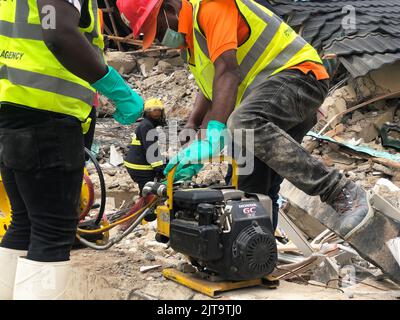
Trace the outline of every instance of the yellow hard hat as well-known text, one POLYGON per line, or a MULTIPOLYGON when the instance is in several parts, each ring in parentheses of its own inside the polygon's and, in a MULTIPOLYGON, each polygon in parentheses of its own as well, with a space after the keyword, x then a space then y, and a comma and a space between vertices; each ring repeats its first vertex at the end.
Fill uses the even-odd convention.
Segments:
POLYGON ((146 100, 144 106, 144 111, 162 110, 164 109, 164 105, 162 101, 159 99, 155 98, 151 98, 151 99, 146 100))

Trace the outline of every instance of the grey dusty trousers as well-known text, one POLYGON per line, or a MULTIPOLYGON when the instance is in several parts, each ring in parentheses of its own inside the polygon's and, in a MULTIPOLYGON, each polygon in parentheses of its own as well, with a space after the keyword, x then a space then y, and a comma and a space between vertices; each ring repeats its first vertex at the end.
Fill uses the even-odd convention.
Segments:
POLYGON ((283 177, 288 180, 297 187, 309 195, 320 195, 322 201, 332 201, 343 187, 346 181, 342 174, 335 170, 328 170, 323 163, 312 157, 300 144, 307 131, 315 124, 317 110, 324 100, 328 91, 328 80, 318 81, 312 73, 305 74, 298 70, 285 70, 271 77, 253 89, 251 93, 244 99, 239 107, 233 112, 228 121, 228 130, 254 130, 254 150, 247 149, 246 152, 254 154, 255 160, 255 168, 252 174, 244 176, 239 176, 239 188, 244 191, 266 194, 276 197, 283 177))

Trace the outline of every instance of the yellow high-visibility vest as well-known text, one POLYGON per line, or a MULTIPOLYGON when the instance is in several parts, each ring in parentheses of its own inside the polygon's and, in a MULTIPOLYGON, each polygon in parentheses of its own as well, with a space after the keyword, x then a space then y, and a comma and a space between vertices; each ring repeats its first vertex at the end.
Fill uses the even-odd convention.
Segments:
MULTIPOLYGON (((321 59, 316 50, 301 37, 288 25, 267 8, 251 0, 235 0, 238 9, 250 28, 249 38, 237 48, 237 58, 241 79, 237 95, 236 108, 255 86, 281 71, 306 61, 311 61, 322 64, 321 59)), ((201 0, 190 0, 193 7, 193 26, 194 52, 192 58, 188 49, 184 54, 191 70, 200 89, 207 99, 212 100, 213 94, 214 66, 210 58, 207 45, 207 41, 198 23, 198 16, 201 0)))
MULTIPOLYGON (((0 4, 0 103, 8 103, 12 105, 19 105, 26 106, 31 108, 71 115, 84 122, 88 116, 92 107, 95 90, 91 87, 89 83, 74 75, 65 68, 61 64, 47 47, 43 40, 41 23, 36 0, 2 0, 0 4)), ((100 23, 97 0, 88 0, 90 23, 86 28, 80 28, 80 30, 97 51, 100 59, 104 60, 103 52, 104 44, 100 23)), ((51 16, 47 22, 51 28, 51 16)), ((48 14, 52 14, 50 7, 48 14)))

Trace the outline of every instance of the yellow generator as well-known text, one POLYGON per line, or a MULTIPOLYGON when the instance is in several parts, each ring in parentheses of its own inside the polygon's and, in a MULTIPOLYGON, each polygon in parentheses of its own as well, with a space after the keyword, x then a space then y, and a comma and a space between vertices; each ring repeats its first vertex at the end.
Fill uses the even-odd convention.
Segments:
POLYGON ((236 163, 234 163, 232 186, 213 185, 205 187, 192 182, 184 184, 173 184, 174 169, 168 176, 167 185, 149 181, 143 189, 144 196, 150 194, 165 200, 156 207, 157 221, 157 230, 156 241, 168 243, 173 250, 185 255, 196 270, 195 274, 187 274, 171 268, 163 271, 165 277, 213 297, 219 292, 256 285, 265 285, 269 287, 277 287, 277 282, 266 277, 275 269, 277 261, 277 248, 272 225, 272 202, 269 197, 258 194, 248 194, 237 189, 236 163))

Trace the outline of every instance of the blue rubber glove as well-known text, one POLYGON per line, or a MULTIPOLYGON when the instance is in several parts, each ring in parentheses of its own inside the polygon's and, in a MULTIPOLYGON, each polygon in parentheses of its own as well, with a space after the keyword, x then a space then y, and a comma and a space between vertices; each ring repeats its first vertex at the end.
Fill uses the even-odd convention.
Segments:
POLYGON ((224 145, 224 142, 222 138, 222 132, 226 127, 226 125, 220 122, 212 120, 208 123, 206 137, 206 140, 197 140, 192 143, 186 148, 182 150, 170 160, 164 171, 165 174, 172 170, 175 165, 177 165, 177 167, 174 180, 176 181, 183 176, 185 180, 189 180, 200 171, 203 166, 201 163, 209 160, 220 153, 224 145))
POLYGON ((101 79, 91 85, 95 89, 114 102, 116 106, 116 110, 113 116, 115 120, 124 125, 128 125, 134 123, 141 115, 143 111, 143 100, 135 91, 131 89, 117 71, 112 67, 108 65, 108 73, 101 79))

